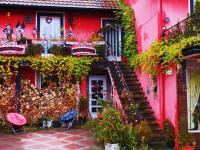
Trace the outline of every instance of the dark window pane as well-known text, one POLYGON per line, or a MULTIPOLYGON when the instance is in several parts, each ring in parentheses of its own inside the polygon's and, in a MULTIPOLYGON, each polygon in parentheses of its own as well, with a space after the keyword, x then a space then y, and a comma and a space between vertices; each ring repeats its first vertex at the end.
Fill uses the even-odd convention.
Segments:
POLYGON ((93 107, 92 110, 92 112, 97 112, 97 108, 95 107, 93 107))

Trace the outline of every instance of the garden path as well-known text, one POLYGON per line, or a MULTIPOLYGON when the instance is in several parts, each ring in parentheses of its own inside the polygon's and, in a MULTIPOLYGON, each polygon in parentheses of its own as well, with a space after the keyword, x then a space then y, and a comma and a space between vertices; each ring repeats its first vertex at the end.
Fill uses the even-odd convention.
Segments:
POLYGON ((22 134, 14 135, 8 134, 4 134, 0 133, 0 150, 97 150, 97 148, 95 142, 92 138, 90 133, 88 131, 81 129, 72 129, 68 131, 66 129, 62 129, 52 130, 48 130, 42 131, 30 132, 22 134))

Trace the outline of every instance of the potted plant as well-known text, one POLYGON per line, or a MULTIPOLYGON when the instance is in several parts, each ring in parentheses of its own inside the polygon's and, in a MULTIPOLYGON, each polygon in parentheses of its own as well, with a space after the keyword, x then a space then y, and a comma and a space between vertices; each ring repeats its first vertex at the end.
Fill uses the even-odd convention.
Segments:
POLYGON ((181 150, 194 150, 194 140, 191 134, 189 134, 187 129, 188 129, 186 121, 185 117, 186 118, 188 117, 184 116, 181 116, 179 122, 178 136, 178 140, 180 147, 181 145, 181 150))
POLYGON ((40 44, 35 44, 37 45, 30 44, 32 45, 28 45, 27 50, 28 51, 26 51, 28 56, 40 56, 42 52, 43 54, 44 50, 44 49, 42 45, 40 44))
POLYGON ((96 52, 98 55, 104 59, 105 57, 105 45, 97 45, 96 47, 95 45, 96 52))
POLYGON ((167 147, 171 149, 174 148, 175 144, 175 138, 174 127, 171 122, 167 119, 164 121, 164 126, 163 131, 164 139, 166 143, 167 147))
POLYGON ((49 53, 56 55, 60 55, 62 50, 62 47, 60 46, 54 45, 50 48, 49 49, 49 53))

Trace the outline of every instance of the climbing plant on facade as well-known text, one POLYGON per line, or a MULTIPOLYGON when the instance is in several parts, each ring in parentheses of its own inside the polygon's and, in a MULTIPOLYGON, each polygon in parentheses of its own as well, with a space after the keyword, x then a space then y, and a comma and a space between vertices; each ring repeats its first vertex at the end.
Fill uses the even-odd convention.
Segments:
POLYGON ((200 43, 200 38, 196 36, 191 36, 193 37, 178 37, 170 39, 163 39, 159 41, 158 40, 154 41, 150 47, 146 52, 139 54, 138 54, 131 58, 131 63, 130 61, 131 66, 135 68, 136 69, 139 67, 141 67, 145 72, 149 74, 153 77, 157 76, 160 72, 160 71, 164 71, 169 68, 172 64, 176 64, 181 65, 181 63, 183 59, 183 55, 182 53, 184 49, 195 45, 199 45, 200 43))
POLYGON ((124 3, 123 0, 119 0, 119 11, 116 11, 116 16, 120 21, 122 27, 124 31, 124 49, 123 54, 129 59, 135 55, 136 55, 137 51, 136 30, 135 32, 135 28, 134 26, 135 22, 135 18, 133 9, 129 6, 124 3))
POLYGON ((82 76, 87 75, 90 70, 90 66, 93 61, 97 60, 97 58, 83 57, 74 57, 70 56, 64 57, 60 56, 56 56, 44 58, 40 57, 17 57, 11 56, 13 57, 4 56, 0 56, 0 74, 1 74, 6 78, 8 78, 14 74, 18 74, 18 70, 21 65, 29 65, 32 69, 40 72, 44 77, 49 74, 56 74, 61 78, 65 77, 69 80, 74 79, 78 81, 80 80, 82 76))

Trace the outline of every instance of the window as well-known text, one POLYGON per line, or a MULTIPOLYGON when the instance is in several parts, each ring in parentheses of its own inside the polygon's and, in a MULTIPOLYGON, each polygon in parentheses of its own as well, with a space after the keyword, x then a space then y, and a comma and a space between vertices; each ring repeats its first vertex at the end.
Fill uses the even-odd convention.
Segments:
POLYGON ((44 81, 44 77, 43 79, 41 75, 39 72, 36 72, 36 87, 40 89, 41 88, 55 87, 59 87, 60 83, 61 84, 59 80, 58 76, 53 74, 54 75, 47 75, 46 79, 44 81))
POLYGON ((200 132, 200 63, 196 61, 187 61, 187 104, 188 118, 188 122, 189 130, 192 132, 200 132))

